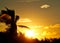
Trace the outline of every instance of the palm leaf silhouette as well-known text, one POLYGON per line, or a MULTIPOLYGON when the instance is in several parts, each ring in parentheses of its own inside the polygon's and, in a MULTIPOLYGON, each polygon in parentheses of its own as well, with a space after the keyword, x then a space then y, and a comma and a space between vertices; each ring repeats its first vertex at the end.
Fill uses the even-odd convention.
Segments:
POLYGON ((23 25, 18 25, 18 27, 25 28, 31 29, 27 26, 23 25))

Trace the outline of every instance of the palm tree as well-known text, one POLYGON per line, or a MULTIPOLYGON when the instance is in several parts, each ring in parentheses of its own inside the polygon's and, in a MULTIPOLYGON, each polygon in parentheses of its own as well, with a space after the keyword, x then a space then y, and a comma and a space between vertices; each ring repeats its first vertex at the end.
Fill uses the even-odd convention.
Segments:
MULTIPOLYGON (((17 27, 16 23, 19 18, 20 17, 16 15, 15 17, 15 11, 13 10, 9 10, 11 9, 6 8, 6 10, 1 10, 0 21, 0 22, 4 22, 6 25, 10 25, 10 27, 8 31, 6 33, 6 38, 11 42, 15 43, 15 39, 17 39, 17 27)), ((22 25, 18 25, 19 27, 28 28, 29 28, 29 27, 22 25)))

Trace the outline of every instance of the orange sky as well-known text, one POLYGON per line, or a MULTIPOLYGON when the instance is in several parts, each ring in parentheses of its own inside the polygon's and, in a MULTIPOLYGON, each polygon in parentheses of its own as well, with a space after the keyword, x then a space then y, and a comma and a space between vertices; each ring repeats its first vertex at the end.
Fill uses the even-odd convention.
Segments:
MULTIPOLYGON (((20 18, 17 24, 18 25, 23 24, 21 25, 25 25, 31 28, 31 30, 33 30, 35 32, 36 36, 35 37, 39 39, 47 37, 48 38, 55 38, 56 37, 57 38, 58 37, 59 39, 60 35, 60 0, 0 0, 0 9, 4 9, 5 5, 6 6, 11 9, 14 9, 15 10, 15 14, 20 16, 20 18)), ((2 30, 6 31, 3 27, 4 25, 5 29, 7 27, 4 23, 0 23, 0 31, 4 31, 2 30), (2 28, 2 29, 1 30, 1 28, 2 28)), ((22 30, 20 29, 22 28, 18 27, 19 30, 22 30)), ((23 28, 22 33, 24 30, 23 28)))
MULTIPOLYGON (((60 28, 60 24, 50 25, 45 26, 41 25, 36 25, 36 22, 34 25, 33 21, 27 18, 25 19, 26 18, 19 20, 17 23, 17 25, 21 25, 20 24, 28 26, 31 30, 33 30, 35 34, 35 37, 39 39, 40 41, 40 39, 49 38, 59 38, 60 36, 58 33, 59 33, 57 29, 59 29, 60 28)), ((18 31, 19 30, 23 33, 27 32, 26 31, 25 32, 26 28, 25 29, 18 27, 18 31)))

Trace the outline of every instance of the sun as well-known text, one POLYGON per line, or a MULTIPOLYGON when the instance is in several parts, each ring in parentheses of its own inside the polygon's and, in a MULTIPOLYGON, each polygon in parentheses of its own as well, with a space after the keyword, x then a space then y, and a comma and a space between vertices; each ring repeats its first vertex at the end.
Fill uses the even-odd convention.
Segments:
POLYGON ((28 30, 25 32, 25 36, 29 38, 34 38, 35 35, 33 31, 32 30, 28 30))

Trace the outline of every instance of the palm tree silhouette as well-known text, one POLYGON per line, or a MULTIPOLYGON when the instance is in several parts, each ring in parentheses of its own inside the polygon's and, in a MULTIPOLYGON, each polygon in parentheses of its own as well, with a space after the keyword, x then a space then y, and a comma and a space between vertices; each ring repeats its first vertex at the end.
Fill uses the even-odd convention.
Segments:
MULTIPOLYGON (((16 40, 17 39, 17 26, 16 23, 19 18, 19 16, 17 16, 17 15, 15 16, 15 11, 14 10, 10 10, 10 9, 6 8, 6 10, 1 10, 1 15, 0 15, 0 22, 4 22, 6 25, 11 25, 9 26, 10 28, 7 30, 7 32, 3 33, 0 32, 0 33, 2 36, 0 36, 0 37, 2 37, 3 40, 5 38, 5 40, 9 40, 6 43, 17 43, 16 40), (3 34, 3 35, 2 34, 3 34), (6 36, 6 37, 5 37, 6 36), (4 37, 4 38, 3 37, 4 37)), ((24 25, 18 25, 19 27, 28 28, 30 27, 24 26, 24 25)), ((0 39, 1 40, 1 39, 0 39)), ((5 43, 5 42, 4 43, 5 43)))

